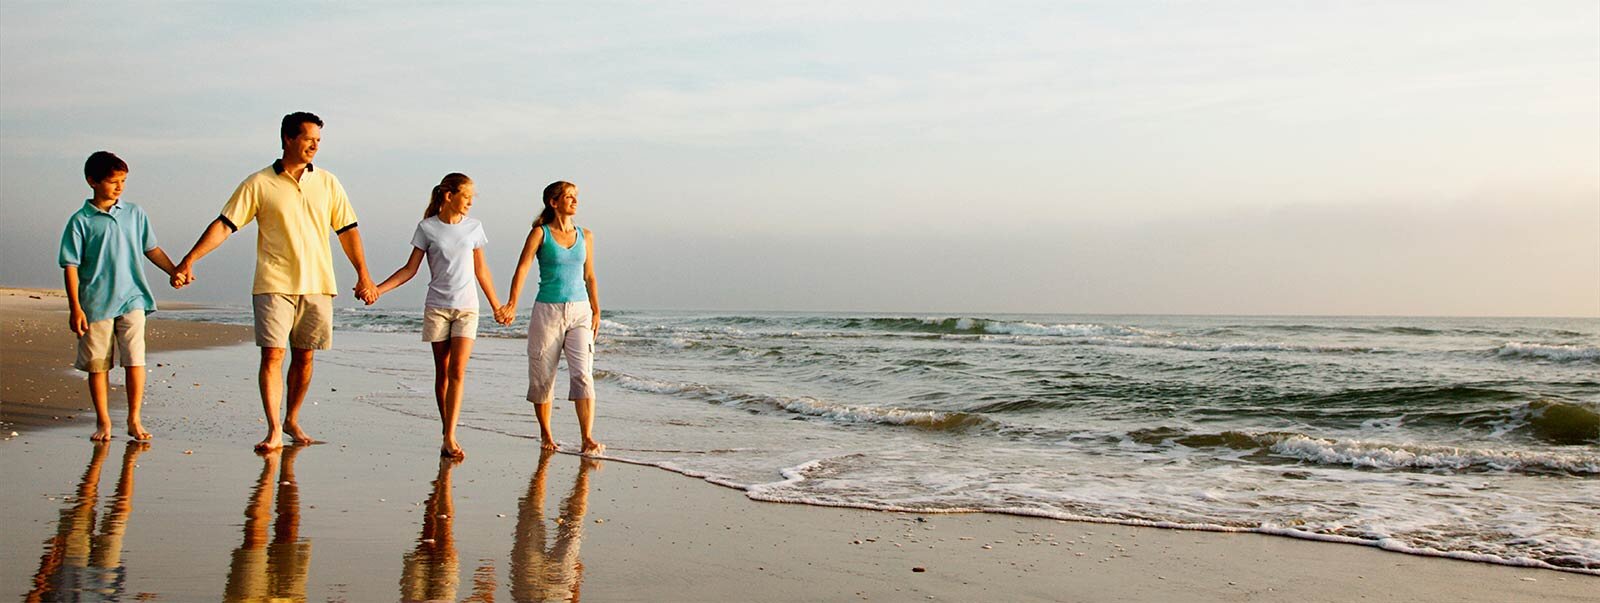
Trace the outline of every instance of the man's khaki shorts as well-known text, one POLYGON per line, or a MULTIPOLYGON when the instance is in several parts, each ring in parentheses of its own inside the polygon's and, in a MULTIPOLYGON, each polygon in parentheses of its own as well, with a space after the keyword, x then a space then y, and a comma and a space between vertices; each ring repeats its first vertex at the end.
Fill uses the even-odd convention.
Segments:
POLYGON ((473 310, 438 308, 425 308, 422 332, 422 339, 426 342, 442 342, 455 337, 475 339, 479 321, 478 312, 473 310))
POLYGON ((258 347, 324 350, 331 348, 332 323, 332 296, 312 294, 302 295, 272 294, 254 294, 253 305, 256 343, 258 347))
POLYGON ((79 370, 91 373, 107 372, 112 368, 114 359, 124 367, 145 366, 145 312, 141 309, 135 309, 117 317, 89 323, 87 332, 77 339, 77 356, 74 366, 79 370))

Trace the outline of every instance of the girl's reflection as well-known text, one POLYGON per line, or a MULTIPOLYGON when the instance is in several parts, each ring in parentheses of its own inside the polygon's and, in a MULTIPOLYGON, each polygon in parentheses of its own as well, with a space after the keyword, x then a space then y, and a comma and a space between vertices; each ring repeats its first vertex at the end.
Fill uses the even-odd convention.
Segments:
POLYGON ((432 489, 424 505, 423 525, 416 549, 404 556, 400 588, 402 601, 455 600, 459 581, 459 564, 452 531, 454 512, 451 481, 451 472, 460 461, 452 457, 442 457, 439 462, 438 475, 432 483, 432 489))
POLYGON ((46 550, 34 579, 34 587, 25 597, 25 601, 76 600, 85 594, 114 600, 122 596, 125 585, 125 569, 121 562, 122 542, 132 505, 136 460, 149 446, 149 442, 129 441, 125 447, 120 474, 108 514, 99 534, 95 536, 96 510, 101 469, 109 446, 108 442, 95 442, 90 460, 71 505, 62 509, 57 534, 45 542, 46 550))
POLYGON ((578 601, 583 569, 579 556, 589 485, 589 473, 601 467, 600 461, 583 456, 573 487, 562 504, 561 515, 555 520, 558 524, 555 542, 546 550, 546 523, 543 512, 546 475, 550 460, 556 451, 544 450, 530 482, 528 492, 519 503, 519 515, 512 549, 510 575, 513 601, 578 601))
POLYGON ((294 459, 306 446, 292 446, 260 455, 264 461, 263 469, 246 507, 242 545, 233 552, 224 599, 231 602, 294 600, 305 600, 307 579, 311 555, 311 541, 299 538, 299 491, 294 475, 294 459), (267 533, 275 481, 277 483, 276 516, 269 543, 267 533))

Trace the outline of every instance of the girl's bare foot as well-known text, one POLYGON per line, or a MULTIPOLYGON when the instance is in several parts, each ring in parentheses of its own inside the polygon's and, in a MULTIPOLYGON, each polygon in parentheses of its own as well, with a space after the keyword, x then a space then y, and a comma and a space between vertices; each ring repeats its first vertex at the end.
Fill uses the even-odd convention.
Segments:
POLYGON ((548 451, 558 451, 559 448, 556 442, 551 438, 541 438, 541 449, 548 451))
POLYGON ((451 458, 458 460, 463 460, 467 457, 464 449, 454 442, 446 442, 441 448, 440 453, 441 457, 451 458))
POLYGON ((151 439, 152 435, 142 427, 142 424, 135 422, 129 422, 127 434, 135 440, 142 441, 146 441, 151 439))
POLYGON ((282 432, 274 431, 267 438, 256 444, 254 448, 256 452, 261 453, 268 452, 282 448, 282 432))
POLYGON ((91 437, 91 441, 102 442, 111 440, 112 436, 112 427, 108 424, 101 425, 98 425, 96 432, 91 437))
POLYGON ((283 431, 295 444, 314 444, 318 442, 303 431, 296 423, 285 422, 283 431))
POLYGON ((585 439, 582 449, 582 454, 588 456, 602 455, 606 449, 604 445, 592 439, 585 439))

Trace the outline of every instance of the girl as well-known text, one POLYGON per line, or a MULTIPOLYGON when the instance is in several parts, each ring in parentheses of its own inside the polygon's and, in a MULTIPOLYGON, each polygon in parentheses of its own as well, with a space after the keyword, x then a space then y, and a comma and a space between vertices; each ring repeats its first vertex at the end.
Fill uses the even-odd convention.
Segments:
POLYGON ((526 398, 535 405, 544 450, 557 450, 550 423, 555 374, 559 357, 564 348, 570 379, 569 399, 574 403, 582 436, 582 455, 600 455, 605 447, 592 438, 594 403, 592 368, 594 342, 600 323, 600 308, 594 271, 592 233, 572 223, 578 204, 578 187, 570 182, 557 181, 547 186, 543 193, 543 209, 531 228, 514 274, 506 305, 495 312, 497 320, 508 322, 515 317, 517 301, 530 263, 537 256, 540 270, 539 288, 529 324, 528 345, 530 383, 526 398))
POLYGON ((457 442, 455 433, 462 401, 464 374, 477 332, 479 304, 477 295, 472 286, 474 277, 493 307, 499 307, 491 275, 482 250, 487 241, 481 222, 467 216, 474 199, 474 183, 464 174, 450 173, 434 188, 423 219, 416 228, 412 242, 413 249, 406 264, 376 287, 380 296, 409 281, 416 273, 422 258, 426 255, 431 275, 425 305, 422 338, 432 345, 435 368, 435 395, 443 426, 442 456, 464 459, 466 454, 457 442))

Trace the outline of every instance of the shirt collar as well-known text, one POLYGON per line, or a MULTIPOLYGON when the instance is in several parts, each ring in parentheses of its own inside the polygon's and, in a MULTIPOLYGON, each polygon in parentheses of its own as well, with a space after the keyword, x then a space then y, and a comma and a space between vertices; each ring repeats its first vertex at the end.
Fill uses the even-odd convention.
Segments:
MULTIPOLYGON (((283 174, 285 170, 282 159, 281 158, 274 161, 272 165, 275 174, 283 174)), ((310 172, 314 171, 314 164, 310 164, 308 163, 305 171, 310 172)))
POLYGON ((95 206, 92 198, 86 200, 82 211, 91 215, 96 213, 110 215, 114 215, 113 212, 117 212, 123 208, 123 203, 119 200, 115 201, 109 210, 102 210, 95 206))

